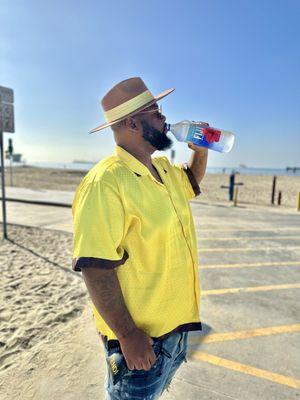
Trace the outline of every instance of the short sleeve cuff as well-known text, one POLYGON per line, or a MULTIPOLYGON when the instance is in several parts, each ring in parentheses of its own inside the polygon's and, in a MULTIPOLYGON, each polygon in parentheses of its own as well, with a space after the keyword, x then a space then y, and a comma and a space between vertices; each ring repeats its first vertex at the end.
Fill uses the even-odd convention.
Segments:
POLYGON ((200 194, 201 192, 200 187, 192 171, 189 167, 187 163, 184 163, 182 167, 187 176, 195 194, 195 196, 201 195, 200 194))
POLYGON ((90 257, 78 257, 73 259, 72 262, 72 270, 77 272, 81 272, 83 267, 84 268, 91 267, 101 269, 114 269, 123 264, 124 264, 129 257, 128 253, 124 249, 124 254, 122 259, 118 260, 112 260, 90 257))

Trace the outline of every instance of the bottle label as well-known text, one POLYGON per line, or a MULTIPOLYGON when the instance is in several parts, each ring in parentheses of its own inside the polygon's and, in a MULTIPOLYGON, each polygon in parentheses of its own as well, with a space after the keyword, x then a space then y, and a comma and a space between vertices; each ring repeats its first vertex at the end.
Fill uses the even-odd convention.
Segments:
POLYGON ((220 145, 216 143, 219 142, 221 135, 221 131, 218 130, 213 128, 197 124, 191 124, 188 132, 186 141, 190 141, 194 143, 196 145, 213 149, 220 147, 220 145))

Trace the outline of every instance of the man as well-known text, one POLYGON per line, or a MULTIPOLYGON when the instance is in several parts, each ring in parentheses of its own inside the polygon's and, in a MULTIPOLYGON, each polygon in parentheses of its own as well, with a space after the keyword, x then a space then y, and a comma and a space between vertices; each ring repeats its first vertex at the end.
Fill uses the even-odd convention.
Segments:
POLYGON ((198 278, 198 257, 195 230, 189 200, 200 194, 199 184, 205 173, 208 150, 189 144, 194 151, 188 164, 172 166, 167 157, 151 157, 153 151, 169 149, 173 143, 166 135, 166 117, 160 113, 157 102, 175 90, 170 89, 155 97, 150 92, 141 78, 134 77, 118 83, 103 98, 101 102, 107 122, 90 131, 94 133, 111 126, 116 144, 114 154, 102 160, 88 172, 80 184, 75 195, 72 210, 74 222, 74 233, 73 270, 81 271, 91 299, 91 304, 97 329, 104 344, 108 373, 105 387, 109 399, 156 399, 169 384, 179 366, 186 360, 188 331, 201 330, 199 311, 200 292, 198 278))

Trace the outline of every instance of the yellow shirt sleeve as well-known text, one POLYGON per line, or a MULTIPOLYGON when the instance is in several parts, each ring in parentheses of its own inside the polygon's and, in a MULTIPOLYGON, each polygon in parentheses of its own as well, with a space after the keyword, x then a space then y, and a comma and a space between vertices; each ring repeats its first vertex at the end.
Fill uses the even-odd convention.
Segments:
POLYGON ((187 165, 183 164, 173 164, 172 166, 174 171, 175 171, 182 183, 185 192, 187 197, 189 200, 197 196, 201 193, 199 185, 196 180, 191 170, 187 171, 187 165))
MULTIPOLYGON (((117 189, 113 184, 107 182, 95 181, 79 187, 75 195, 72 207, 73 225, 73 269, 80 272, 82 266, 96 266, 108 268, 107 263, 103 265, 103 260, 119 260, 123 258, 124 254, 124 250, 122 246, 122 241, 124 237, 125 215, 123 205, 117 189)), ((112 268, 119 265, 112 264, 112 268)))

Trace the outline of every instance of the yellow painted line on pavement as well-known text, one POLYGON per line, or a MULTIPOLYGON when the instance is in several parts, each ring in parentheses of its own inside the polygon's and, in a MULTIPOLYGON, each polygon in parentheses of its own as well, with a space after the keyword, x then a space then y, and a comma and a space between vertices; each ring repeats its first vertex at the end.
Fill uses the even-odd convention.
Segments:
POLYGON ((259 228, 253 229, 245 227, 246 228, 223 228, 219 229, 211 228, 202 228, 202 227, 198 225, 195 229, 205 232, 212 232, 210 231, 217 232, 237 232, 241 231, 254 232, 268 232, 287 231, 300 231, 300 228, 296 228, 286 227, 272 229, 272 228, 267 229, 263 229, 259 228))
MULTIPOLYGON (((300 323, 297 324, 287 325, 268 327, 248 330, 240 331, 219 333, 215 333, 205 336, 201 336, 201 344, 206 343, 210 343, 227 341, 232 340, 238 340, 251 338, 264 336, 268 336, 286 333, 300 332, 300 323)), ((196 344, 199 339, 195 336, 190 338, 189 343, 192 344, 196 344)))
POLYGON ((273 262, 250 263, 236 264, 205 264, 199 265, 199 269, 209 269, 228 268, 238 268, 259 267, 264 267, 271 266, 269 267, 278 266, 296 266, 300 267, 300 259, 299 261, 273 262))
POLYGON ((202 361, 207 362, 214 365, 222 367, 259 378, 267 380, 296 389, 300 389, 300 380, 295 379, 290 377, 279 374, 274 373, 258 368, 226 359, 210 354, 203 352, 197 351, 193 353, 192 357, 202 361))
POLYGON ((247 292, 268 291, 276 290, 293 289, 298 289, 300 288, 300 284, 284 284, 280 285, 275 285, 263 286, 251 287, 229 288, 222 289, 202 290, 201 293, 202 296, 213 295, 219 295, 236 293, 241 292, 247 292))
POLYGON ((263 246, 265 247, 241 248, 229 248, 225 247, 219 248, 202 248, 198 249, 198 252, 236 252, 241 251, 239 252, 254 251, 264 251, 271 250, 275 251, 282 250, 286 250, 284 251, 291 250, 300 249, 300 246, 295 246, 271 247, 267 247, 263 246))
POLYGON ((224 237, 226 238, 220 237, 199 237, 199 240, 215 241, 219 241, 238 240, 264 240, 271 240, 275 239, 278 240, 288 240, 290 239, 295 240, 300 240, 300 235, 298 236, 272 236, 258 237, 260 236, 253 237, 249 236, 245 237, 239 236, 241 237, 224 237))

